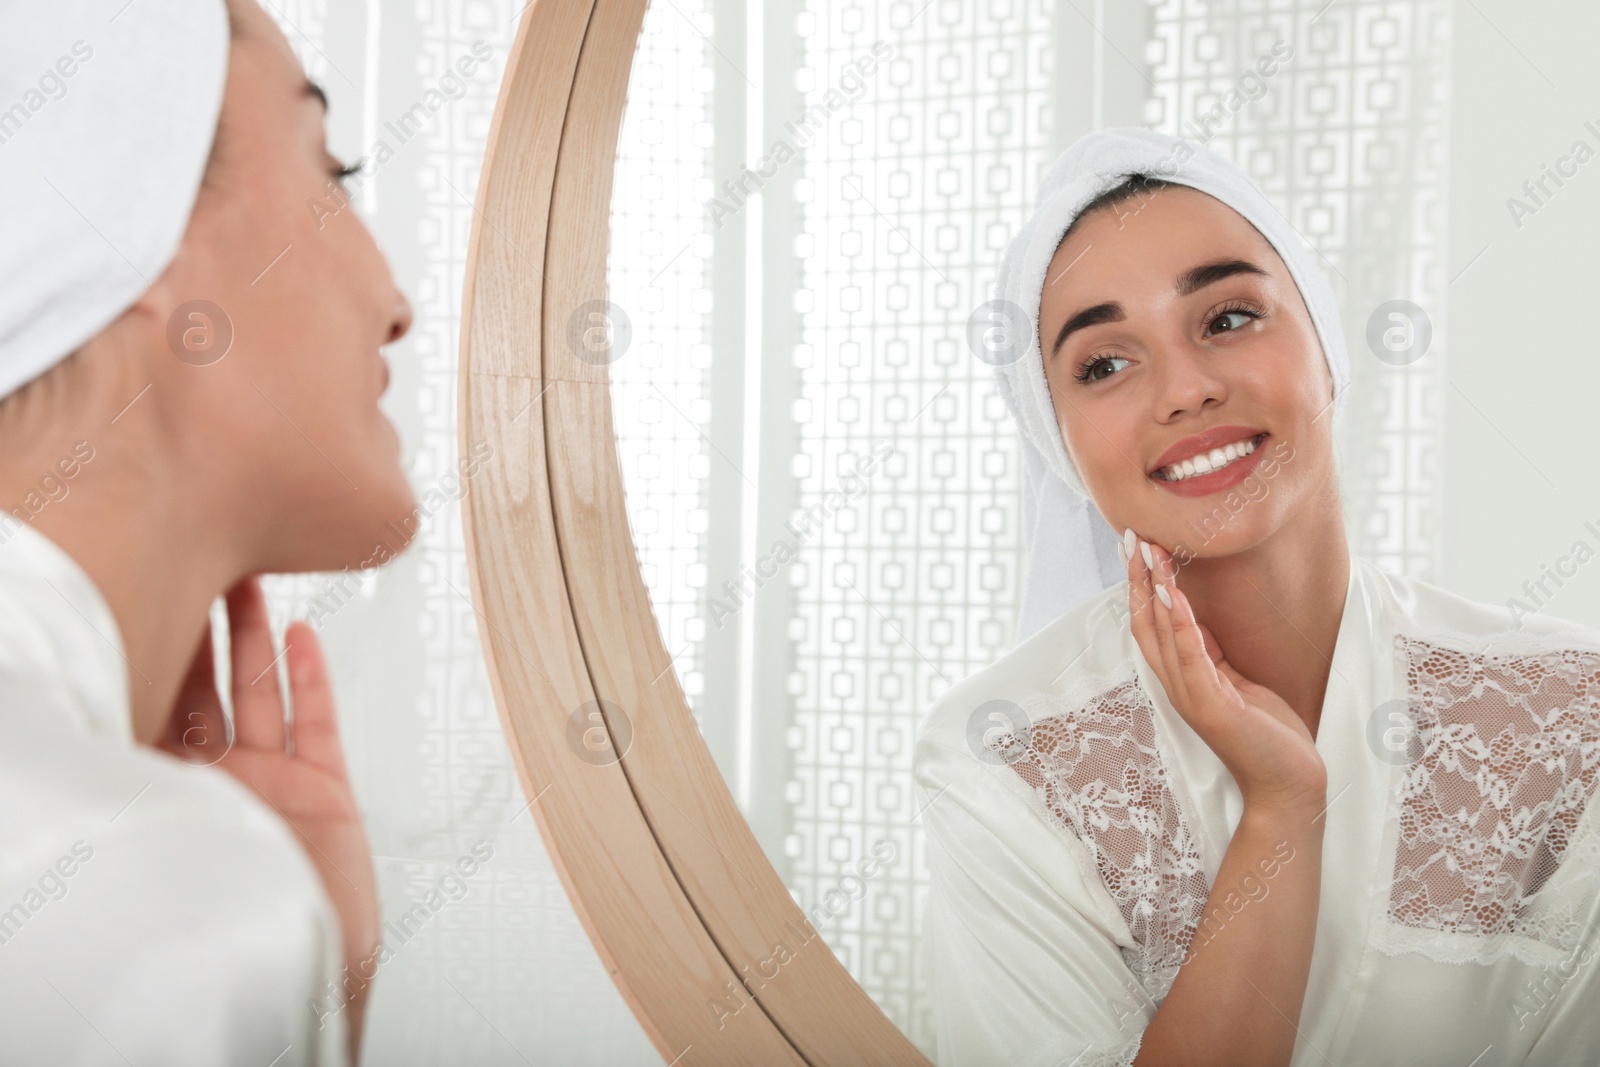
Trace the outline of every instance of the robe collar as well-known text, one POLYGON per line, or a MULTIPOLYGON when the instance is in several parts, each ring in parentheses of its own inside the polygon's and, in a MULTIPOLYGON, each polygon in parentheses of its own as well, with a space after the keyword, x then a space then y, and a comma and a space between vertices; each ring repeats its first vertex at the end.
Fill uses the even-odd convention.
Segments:
POLYGON ((67 719, 73 728, 133 746, 129 682, 130 670, 119 625, 100 590, 79 564, 55 542, 31 526, 0 515, 0 609, 6 616, 0 630, 16 636, 0 656, 0 678, 25 707, 2 709, 67 719))

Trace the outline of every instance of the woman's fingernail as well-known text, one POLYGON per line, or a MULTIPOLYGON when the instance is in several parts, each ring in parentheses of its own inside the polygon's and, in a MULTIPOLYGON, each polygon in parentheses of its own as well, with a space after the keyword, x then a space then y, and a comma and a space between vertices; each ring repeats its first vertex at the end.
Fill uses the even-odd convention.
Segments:
POLYGON ((1157 595, 1169 610, 1173 607, 1170 595, 1165 587, 1160 581, 1155 584, 1155 590, 1157 595))
POLYGON ((1153 560, 1149 543, 1141 540, 1139 546, 1145 565, 1153 570, 1153 560))
POLYGON ((1118 541, 1118 551, 1121 562, 1125 567, 1128 563, 1130 558, 1127 551, 1126 547, 1123 542, 1118 541))
POLYGON ((1135 550, 1136 542, 1136 536, 1131 527, 1127 527, 1123 536, 1123 540, 1124 548, 1130 560, 1135 550))

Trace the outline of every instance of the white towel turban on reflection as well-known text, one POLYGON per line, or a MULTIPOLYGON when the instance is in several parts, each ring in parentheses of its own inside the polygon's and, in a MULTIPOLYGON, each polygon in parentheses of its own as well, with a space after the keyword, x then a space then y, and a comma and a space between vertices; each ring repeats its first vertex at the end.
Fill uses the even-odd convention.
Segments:
POLYGON ((8 395, 81 347, 136 301, 172 261, 187 225, 213 140, 222 100, 229 46, 229 26, 223 0, 10 0, 0 14, 0 397, 8 395))
POLYGON ((1219 154, 1197 143, 1143 128, 1104 129, 1082 137, 1064 152, 1045 177, 1034 212, 1011 241, 1003 257, 988 320, 998 330, 983 343, 996 367, 999 389, 1021 429, 1024 460, 1024 526, 1029 553, 1016 638, 1019 642, 1053 619, 1126 577, 1115 547, 1122 531, 1113 531, 1089 499, 1065 448, 1045 378, 1038 323, 1046 271, 1067 228, 1089 201, 1135 172, 1198 189, 1231 206, 1263 235, 1286 264, 1308 308, 1332 376, 1334 418, 1339 415, 1348 383, 1348 360, 1335 296, 1314 252, 1246 174, 1219 154))

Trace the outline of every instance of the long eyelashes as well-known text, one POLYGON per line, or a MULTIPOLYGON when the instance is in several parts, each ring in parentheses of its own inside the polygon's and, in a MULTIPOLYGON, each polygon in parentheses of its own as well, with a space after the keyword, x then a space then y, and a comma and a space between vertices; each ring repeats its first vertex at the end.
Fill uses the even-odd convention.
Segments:
POLYGON ((1109 363, 1114 360, 1123 359, 1117 356, 1094 356, 1084 362, 1074 376, 1077 381, 1081 383, 1089 382, 1094 371, 1100 364, 1109 363))
POLYGON ((1252 302, 1241 299, 1235 299, 1214 310, 1207 321, 1207 327, 1214 325, 1216 321, 1225 315, 1232 313, 1240 313, 1247 314, 1253 319, 1259 319, 1265 316, 1265 310, 1252 302))
MULTIPOLYGON (((1266 317, 1266 310, 1253 302, 1242 299, 1235 299, 1227 302, 1212 311, 1206 321, 1207 336, 1217 336, 1209 332, 1218 320, 1229 314, 1244 314, 1255 320, 1266 317)), ((1122 359, 1118 356, 1094 355, 1085 360, 1074 374, 1075 380, 1081 383, 1104 380, 1092 377, 1100 364, 1122 359)))

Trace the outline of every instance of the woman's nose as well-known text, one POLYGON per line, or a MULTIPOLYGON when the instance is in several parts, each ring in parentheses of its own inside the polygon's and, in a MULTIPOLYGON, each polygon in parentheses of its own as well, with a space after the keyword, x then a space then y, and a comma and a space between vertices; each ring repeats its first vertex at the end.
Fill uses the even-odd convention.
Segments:
POLYGON ((1170 418, 1183 413, 1198 413, 1208 400, 1220 402, 1226 397, 1226 387, 1207 361, 1210 357, 1209 353, 1195 351, 1185 346, 1173 345, 1162 353, 1159 360, 1162 366, 1158 398, 1163 417, 1170 418))

